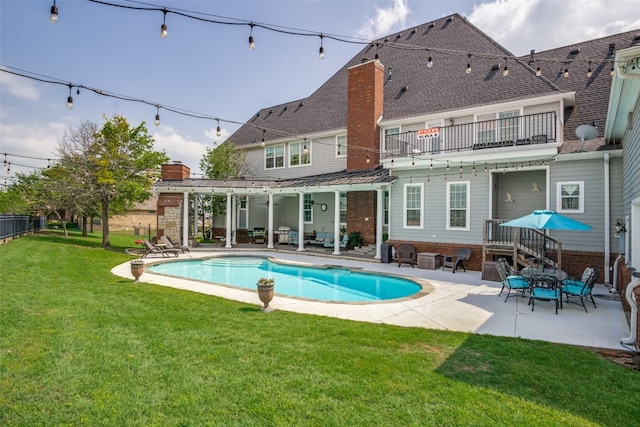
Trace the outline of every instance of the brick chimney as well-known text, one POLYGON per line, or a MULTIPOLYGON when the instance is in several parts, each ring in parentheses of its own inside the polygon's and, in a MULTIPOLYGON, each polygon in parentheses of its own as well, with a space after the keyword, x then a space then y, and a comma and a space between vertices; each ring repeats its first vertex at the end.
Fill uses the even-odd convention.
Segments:
POLYGON ((383 113, 384 91, 384 66, 377 60, 371 60, 349 68, 348 73, 347 141, 347 170, 356 170, 371 169, 379 164, 380 136, 380 129, 377 123, 383 113))
POLYGON ((190 168, 184 165, 179 161, 174 161, 170 164, 161 164, 161 179, 164 181, 179 181, 190 178, 190 168))

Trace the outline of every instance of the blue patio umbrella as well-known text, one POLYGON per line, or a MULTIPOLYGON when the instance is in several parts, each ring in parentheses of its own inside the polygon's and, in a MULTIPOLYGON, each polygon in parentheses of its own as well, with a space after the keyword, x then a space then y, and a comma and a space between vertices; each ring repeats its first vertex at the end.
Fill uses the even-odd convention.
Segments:
POLYGON ((535 229, 540 230, 549 230, 553 229, 560 230, 564 230, 587 231, 592 229, 592 227, 586 224, 580 222, 573 219, 549 210, 536 210, 532 213, 500 224, 500 226, 506 226, 535 229))
MULTIPOLYGON (((499 224, 503 226, 526 228, 540 230, 563 230, 586 231, 593 229, 588 225, 550 210, 536 210, 530 214, 499 224)), ((546 233, 542 248, 542 259, 544 263, 545 256, 544 253, 546 245, 546 233)))

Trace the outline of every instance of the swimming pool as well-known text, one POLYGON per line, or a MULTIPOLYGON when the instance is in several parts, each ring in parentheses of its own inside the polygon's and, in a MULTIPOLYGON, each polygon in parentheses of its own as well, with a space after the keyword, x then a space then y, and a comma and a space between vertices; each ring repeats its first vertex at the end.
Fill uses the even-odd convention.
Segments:
POLYGON ((409 297, 421 291, 423 286, 414 281, 398 277, 355 271, 337 266, 317 267, 286 264, 261 257, 227 256, 194 260, 181 260, 155 264, 145 267, 149 272, 255 290, 258 279, 262 277, 269 277, 275 279, 275 290, 276 294, 308 299, 341 302, 370 302, 409 297))

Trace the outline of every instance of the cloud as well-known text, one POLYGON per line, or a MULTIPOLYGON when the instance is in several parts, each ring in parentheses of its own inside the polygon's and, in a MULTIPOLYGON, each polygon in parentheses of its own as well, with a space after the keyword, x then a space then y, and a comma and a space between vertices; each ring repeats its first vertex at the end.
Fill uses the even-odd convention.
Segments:
POLYGON ((407 0, 394 0, 385 8, 380 8, 376 7, 376 16, 373 18, 368 18, 356 33, 356 36, 370 40, 373 40, 379 37, 404 28, 406 19, 410 12, 407 0))
POLYGON ((40 93, 33 84, 31 80, 4 72, 0 72, 0 88, 7 91, 14 96, 32 101, 37 101, 40 97, 40 93))
MULTIPOLYGON (((205 153, 207 147, 213 147, 212 142, 199 142, 186 139, 177 133, 172 127, 162 125, 157 128, 159 130, 151 134, 155 141, 154 146, 155 150, 165 150, 171 161, 180 161, 191 169, 191 173, 200 173, 199 164, 201 159, 205 153)), ((215 128, 212 133, 215 135, 215 128)))
POLYGON ((640 9, 636 1, 622 0, 567 0, 561 1, 539 0, 496 0, 489 2, 483 2, 475 6, 472 13, 466 18, 472 23, 516 55, 524 55, 532 49, 539 51, 546 50, 640 28, 640 9))

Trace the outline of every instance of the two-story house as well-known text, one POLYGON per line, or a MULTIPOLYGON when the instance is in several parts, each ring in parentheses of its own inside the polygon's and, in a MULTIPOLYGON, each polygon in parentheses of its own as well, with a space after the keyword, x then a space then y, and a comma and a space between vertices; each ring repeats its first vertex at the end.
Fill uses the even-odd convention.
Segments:
MULTIPOLYGON (((191 180, 184 165, 167 165, 167 178, 155 185, 162 194, 159 203, 159 231, 170 229, 186 238, 189 194, 194 192, 227 196, 226 241, 229 246, 239 230, 265 226, 269 231, 268 247, 275 245, 274 231, 283 226, 299 232, 327 231, 338 237, 342 230, 362 232, 366 243, 376 243, 378 258, 385 233, 391 243, 410 242, 420 251, 450 253, 458 247, 472 247, 473 255, 467 266, 480 270, 482 261, 505 253, 489 250, 487 245, 500 231, 499 222, 529 213, 535 209, 552 209, 593 226, 590 232, 552 232, 550 253, 562 249, 562 267, 576 275, 589 261, 608 267, 618 254, 614 220, 622 215, 622 152, 617 140, 603 137, 616 50, 637 44, 636 32, 629 32, 517 58, 461 16, 456 14, 381 38, 368 45, 309 97, 261 109, 228 139, 247 154, 241 180, 191 180), (163 204, 173 210, 171 221, 164 217, 163 204), (183 217, 176 222, 175 211, 183 217)), ((304 250, 302 238, 298 250, 304 250)))

